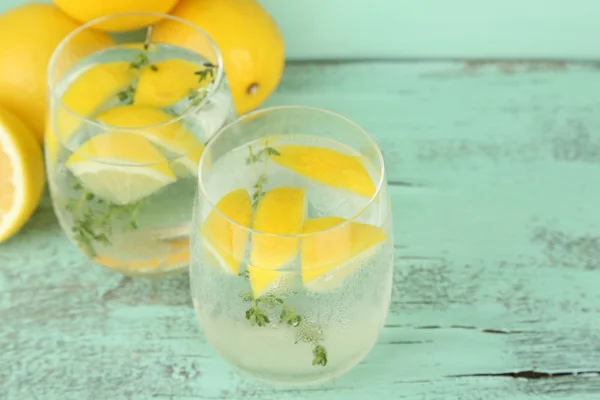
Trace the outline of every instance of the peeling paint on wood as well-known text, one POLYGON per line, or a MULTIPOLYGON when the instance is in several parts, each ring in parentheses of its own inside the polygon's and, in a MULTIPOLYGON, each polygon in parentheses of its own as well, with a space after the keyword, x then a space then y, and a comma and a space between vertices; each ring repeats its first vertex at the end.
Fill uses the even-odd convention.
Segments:
POLYGON ((273 388, 239 377, 207 345, 191 306, 187 276, 171 276, 160 279, 130 279, 93 266, 74 250, 58 227, 46 195, 37 213, 18 236, 0 246, 0 399, 156 399, 289 400, 293 399, 526 400, 541 398, 584 400, 600 399, 600 206, 600 112, 600 70, 587 64, 510 63, 515 73, 506 74, 495 64, 387 63, 305 64, 289 65, 282 85, 270 104, 300 104, 323 107, 350 117, 370 132, 383 149, 394 209, 396 269, 391 312, 378 343, 366 360, 347 375, 325 385, 302 390, 273 388))
POLYGON ((463 63, 465 70, 476 70, 487 67, 496 67, 501 72, 508 74, 513 74, 519 72, 541 71, 554 70, 562 71, 567 69, 569 65, 566 61, 510 61, 488 60, 471 60, 463 63))

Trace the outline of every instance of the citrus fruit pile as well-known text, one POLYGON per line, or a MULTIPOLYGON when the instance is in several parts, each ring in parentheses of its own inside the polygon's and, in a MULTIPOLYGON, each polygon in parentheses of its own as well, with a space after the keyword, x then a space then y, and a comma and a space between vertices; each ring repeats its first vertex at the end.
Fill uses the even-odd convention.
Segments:
MULTIPOLYGON (((48 166, 56 160, 61 141, 67 142, 82 120, 64 109, 57 110, 50 127, 47 105, 47 68, 51 55, 62 40, 82 24, 117 13, 138 12, 170 13, 200 27, 214 40, 222 54, 223 64, 238 115, 259 107, 274 90, 282 77, 284 62, 284 45, 277 26, 257 0, 105 0, 101 1, 53 0, 54 4, 26 4, 0 15, 0 242, 14 235, 26 222, 37 206, 42 195, 45 177, 41 147, 45 145, 48 166)), ((118 132, 110 132, 105 138, 95 137, 82 145, 78 153, 66 162, 70 170, 96 193, 123 204, 149 194, 181 176, 193 174, 204 149, 182 125, 166 124, 147 131, 146 137, 135 137, 118 132), (146 162, 154 164, 164 161, 164 152, 173 155, 178 160, 160 167, 119 168, 118 164, 146 162), (91 156, 110 160, 112 166, 88 161, 91 156), (126 144, 133 152, 121 151, 126 144)), ((184 61, 171 60, 160 62, 157 70, 133 71, 127 62, 115 62, 89 66, 67 89, 60 100, 79 117, 92 117, 107 125, 123 127, 161 125, 170 116, 159 110, 185 96, 190 88, 198 88, 199 82, 190 70, 196 66, 184 61), (104 104, 135 79, 139 80, 132 104, 97 114, 104 104)), ((84 30, 75 37, 76 47, 90 53, 115 45, 110 33, 134 30, 154 23, 154 40, 177 45, 205 54, 209 50, 193 43, 191 30, 179 29, 169 21, 148 15, 103 22, 94 29, 84 30)))

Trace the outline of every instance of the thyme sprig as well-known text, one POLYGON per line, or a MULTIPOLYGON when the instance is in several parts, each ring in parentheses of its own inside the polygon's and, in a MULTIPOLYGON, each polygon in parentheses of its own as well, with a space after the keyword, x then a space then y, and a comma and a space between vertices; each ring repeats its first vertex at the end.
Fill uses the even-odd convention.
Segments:
POLYGON ((255 209, 258 203, 258 202, 265 194, 264 188, 269 180, 266 171, 267 163, 269 156, 278 156, 281 154, 276 149, 270 146, 268 141, 265 141, 263 148, 256 152, 251 145, 249 147, 249 154, 245 161, 247 165, 254 165, 258 163, 263 163, 263 171, 259 174, 255 183, 253 186, 254 191, 252 195, 252 205, 255 209))
MULTIPOLYGON (((307 320, 297 313, 296 309, 287 304, 286 299, 271 293, 258 297, 254 296, 252 292, 240 292, 239 297, 245 302, 250 303, 250 307, 246 310, 245 315, 251 326, 264 327, 271 323, 268 310, 273 310, 279 314, 279 323, 297 329, 297 338, 295 343, 304 342, 312 344, 313 348, 313 366, 327 366, 327 351, 321 343, 323 339, 322 330, 315 324, 307 320)), ((256 151, 249 145, 249 154, 245 161, 247 165, 263 164, 263 169, 253 186, 254 190, 252 196, 253 208, 256 208, 257 203, 265 194, 265 186, 268 180, 266 167, 270 156, 280 156, 279 151, 269 145, 267 139, 262 149, 256 151)), ((248 270, 244 270, 239 275, 250 282, 250 275, 248 270)))
POLYGON ((73 234, 73 238, 77 241, 87 256, 94 259, 97 256, 96 245, 112 245, 112 240, 113 228, 116 219, 121 222, 121 231, 128 231, 138 229, 137 216, 140 208, 143 204, 143 200, 133 203, 125 205, 119 205, 111 203, 99 197, 84 187, 77 179, 73 178, 71 186, 74 190, 80 192, 80 196, 69 201, 66 205, 66 209, 72 214, 73 222, 71 229, 73 234))
MULTIPOLYGON (((203 65, 204 68, 200 70, 194 72, 194 74, 198 76, 199 82, 200 83, 207 81, 207 86, 214 82, 216 66, 209 62, 204 62, 203 65)), ((198 106, 205 98, 207 94, 207 90, 204 88, 199 89, 190 89, 188 97, 189 104, 186 110, 187 111, 198 106)))
POLYGON ((286 304, 285 299, 271 294, 255 298, 251 292, 241 292, 239 295, 244 302, 250 302, 250 308, 244 313, 251 326, 264 327, 271 322, 269 318, 267 309, 279 309, 279 323, 285 324, 298 330, 297 338, 295 343, 303 342, 307 342, 313 345, 313 357, 312 366, 327 366, 327 353, 325 348, 321 343, 322 339, 322 333, 321 329, 312 323, 307 321, 296 313, 295 309, 286 304))
MULTIPOLYGON (((153 71, 158 71, 158 67, 154 64, 151 64, 148 54, 149 45, 144 43, 144 48, 137 54, 131 62, 128 68, 138 70, 141 74, 141 72, 147 65, 153 71)), ((133 104, 134 97, 136 89, 137 81, 130 84, 123 90, 117 93, 117 97, 120 102, 129 105, 133 104)))

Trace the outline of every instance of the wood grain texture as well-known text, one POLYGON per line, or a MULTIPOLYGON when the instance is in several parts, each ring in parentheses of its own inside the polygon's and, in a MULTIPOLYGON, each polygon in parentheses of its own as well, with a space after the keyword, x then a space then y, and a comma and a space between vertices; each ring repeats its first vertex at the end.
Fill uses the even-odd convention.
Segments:
POLYGON ((383 149, 394 210, 396 256, 393 301, 388 321, 378 343, 367 359, 350 373, 326 385, 305 390, 271 388, 234 374, 206 343, 191 306, 187 276, 174 276, 158 280, 125 278, 94 266, 73 249, 58 227, 47 195, 33 219, 19 235, 0 246, 0 399, 180 399, 271 400, 319 399, 502 400, 557 399, 600 399, 600 258, 600 96, 600 70, 596 66, 558 63, 306 63, 289 65, 279 91, 269 104, 301 104, 323 107, 346 115, 368 129, 383 149))

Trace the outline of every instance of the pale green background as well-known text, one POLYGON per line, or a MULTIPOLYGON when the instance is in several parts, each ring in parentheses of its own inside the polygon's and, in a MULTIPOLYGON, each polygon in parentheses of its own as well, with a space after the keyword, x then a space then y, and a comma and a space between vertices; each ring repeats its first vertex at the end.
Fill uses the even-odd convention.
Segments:
MULTIPOLYGON (((20 233, 0 246, 0 400, 516 400, 599 400, 600 392, 600 64, 574 61, 600 58, 599 3, 595 0, 398 0, 262 0, 281 25, 291 59, 333 59, 326 61, 289 63, 279 89, 267 105, 298 104, 322 107, 345 115, 365 128, 382 148, 394 213, 395 269, 391 310, 377 346, 357 368, 325 386, 305 390, 277 389, 243 378, 231 370, 207 343, 190 304, 188 279, 182 275, 155 281, 126 278, 93 265, 74 249, 58 226, 48 196, 44 197, 38 211, 20 233), (430 58, 552 58, 557 62, 423 61, 430 58)), ((4 9, 18 2, 1 2, 4 9)))
MULTIPOLYGON (((288 59, 391 58, 497 58, 600 59, 600 1, 596 0, 259 0, 280 24, 287 47, 288 59)), ((33 0, 0 0, 0 12, 33 0)))

